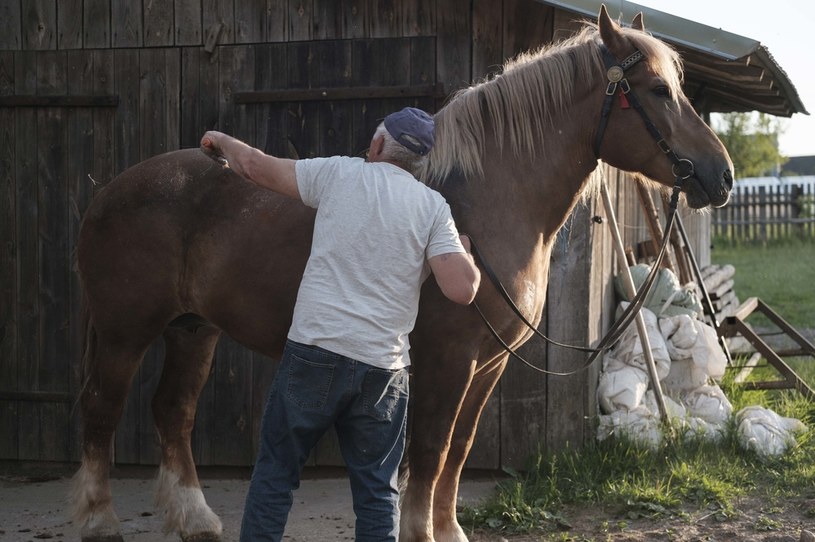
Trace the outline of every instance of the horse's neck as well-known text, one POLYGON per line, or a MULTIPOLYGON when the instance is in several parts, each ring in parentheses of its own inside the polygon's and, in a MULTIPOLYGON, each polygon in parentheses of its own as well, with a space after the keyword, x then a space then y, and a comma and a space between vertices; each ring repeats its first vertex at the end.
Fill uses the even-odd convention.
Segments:
POLYGON ((523 166, 520 160, 499 161, 485 167, 485 179, 466 179, 460 175, 453 175, 447 181, 442 191, 450 204, 460 232, 471 236, 485 257, 500 276, 514 279, 515 284, 505 284, 509 290, 525 289, 530 282, 544 288, 547 280, 549 256, 555 235, 569 215, 579 198, 589 172, 567 171, 550 163, 547 167, 537 161, 523 166))

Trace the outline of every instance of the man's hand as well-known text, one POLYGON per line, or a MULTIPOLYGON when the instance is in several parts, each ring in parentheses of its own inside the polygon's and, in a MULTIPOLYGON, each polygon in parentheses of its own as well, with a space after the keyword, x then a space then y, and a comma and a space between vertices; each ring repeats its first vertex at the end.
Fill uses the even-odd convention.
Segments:
POLYGON ((220 164, 225 167, 229 167, 229 163, 223 154, 221 147, 221 141, 226 135, 216 131, 209 131, 204 134, 200 143, 201 150, 208 156, 220 164))

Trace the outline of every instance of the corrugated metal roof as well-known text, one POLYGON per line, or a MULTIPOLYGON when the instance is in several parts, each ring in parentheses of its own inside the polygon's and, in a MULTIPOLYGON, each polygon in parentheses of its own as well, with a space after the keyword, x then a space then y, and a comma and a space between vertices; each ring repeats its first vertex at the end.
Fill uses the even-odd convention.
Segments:
POLYGON ((629 24, 637 13, 643 12, 646 31, 671 44, 681 53, 685 69, 685 93, 707 112, 724 112, 757 111, 777 116, 789 117, 794 113, 808 114, 792 82, 767 48, 758 41, 624 0, 537 0, 543 3, 596 20, 601 4, 605 3, 611 17, 629 24))

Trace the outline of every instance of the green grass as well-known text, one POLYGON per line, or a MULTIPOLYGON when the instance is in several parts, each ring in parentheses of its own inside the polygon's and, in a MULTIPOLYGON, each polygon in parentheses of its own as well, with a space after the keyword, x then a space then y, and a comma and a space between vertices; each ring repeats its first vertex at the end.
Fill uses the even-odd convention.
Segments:
MULTIPOLYGON (((699 510, 723 520, 735 515, 739 497, 747 495, 762 497, 769 503, 782 502, 793 495, 815 500, 815 430, 796 435, 797 445, 781 458, 766 459, 742 448, 738 443, 735 426, 731 422, 722 441, 716 444, 690 438, 667 439, 656 453, 619 439, 589 442, 579 450, 567 450, 556 454, 540 453, 531 458, 523 471, 508 470, 509 478, 500 484, 496 495, 481 507, 461 509, 458 520, 465 529, 495 531, 503 533, 548 533, 550 540, 557 540, 559 529, 568 525, 560 513, 566 505, 596 506, 615 511, 621 522, 635 518, 683 517, 689 509, 699 510)), ((736 267, 735 290, 741 301, 753 296, 759 297, 796 328, 815 328, 815 243, 785 242, 763 247, 714 245, 713 256, 714 263, 731 263, 736 267)), ((811 428, 815 426, 815 405, 793 390, 747 390, 732 383, 734 372, 728 371, 721 385, 735 412, 749 405, 761 405, 787 417, 797 418, 811 428)), ((810 357, 786 360, 804 381, 815 388, 815 363, 810 357)), ((779 378, 774 369, 765 366, 755 369, 749 378, 753 380, 769 380, 779 378)), ((774 530, 772 519, 756 518, 756 530, 774 530)))
MULTIPOLYGON (((536 454, 522 472, 508 471, 509 479, 499 485, 496 496, 479 508, 464 508, 458 515, 464 529, 497 531, 508 534, 536 532, 554 533, 569 524, 559 513, 565 505, 592 505, 614 510, 615 517, 626 519, 684 517, 688 508, 702 511, 723 521, 735 516, 737 498, 747 495, 759 496, 770 502, 782 502, 792 495, 815 499, 815 438, 810 431, 797 437, 798 445, 778 459, 767 459, 745 450, 738 443, 734 427, 729 427, 722 442, 713 443, 691 438, 676 437, 668 440, 655 453, 620 439, 589 443, 578 451, 569 450, 555 454, 536 454)), ((751 391, 735 387, 726 378, 723 387, 736 412, 745 406, 761 404, 781 415, 800 419, 810 427, 815 423, 815 406, 793 391, 751 391)), ((815 369, 811 368, 803 375, 811 384, 815 383, 815 369)))
MULTIPOLYGON (((789 240, 767 245, 730 244, 724 241, 714 241, 711 256, 712 262, 718 264, 731 264, 736 268, 734 290, 741 302, 750 297, 757 297, 763 300, 785 320, 797 328, 815 328, 815 242, 789 240)), ((767 321, 757 317, 755 323, 760 324, 767 321)))

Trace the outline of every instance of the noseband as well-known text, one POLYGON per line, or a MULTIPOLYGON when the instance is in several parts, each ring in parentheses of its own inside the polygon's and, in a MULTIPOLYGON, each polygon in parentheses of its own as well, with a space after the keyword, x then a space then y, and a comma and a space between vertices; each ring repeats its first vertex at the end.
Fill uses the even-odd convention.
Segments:
POLYGON ((595 348, 564 344, 553 340, 540 332, 520 311, 471 238, 472 252, 480 262, 483 270, 501 296, 519 319, 536 335, 550 344, 591 354, 583 365, 578 370, 567 372, 555 372, 541 369, 525 359, 504 341, 486 317, 477 302, 473 303, 484 322, 494 337, 508 353, 529 367, 542 373, 560 376, 570 376, 588 368, 600 354, 612 348, 637 315, 654 283, 666 252, 671 231, 675 221, 675 215, 683 181, 694 174, 694 165, 689 159, 681 158, 673 151, 656 126, 651 120, 625 77, 625 72, 646 57, 638 49, 622 61, 618 61, 605 45, 600 45, 606 67, 607 85, 600 120, 593 147, 595 157, 599 159, 600 146, 609 120, 615 96, 619 94, 622 110, 632 106, 638 113, 659 148, 672 163, 672 170, 675 180, 670 201, 670 209, 659 252, 646 279, 633 299, 601 341, 595 348))

